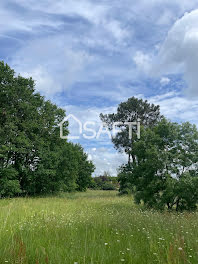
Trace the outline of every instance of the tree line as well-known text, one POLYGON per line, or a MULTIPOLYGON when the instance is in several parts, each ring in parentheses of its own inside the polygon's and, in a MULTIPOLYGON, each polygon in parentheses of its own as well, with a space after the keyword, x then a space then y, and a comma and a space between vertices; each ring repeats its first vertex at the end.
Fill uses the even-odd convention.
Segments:
MULTIPOLYGON (((59 123, 63 120, 66 115, 65 111, 49 101, 35 91, 35 83, 32 78, 25 78, 21 76, 16 76, 15 71, 3 62, 0 62, 0 197, 10 197, 22 195, 36 195, 54 193, 60 191, 84 191, 89 185, 91 180, 91 176, 94 170, 94 166, 92 162, 88 160, 87 154, 85 153, 80 145, 71 143, 61 139, 59 135, 59 123)), ((68 135, 68 123, 64 123, 64 134, 68 135)))
MULTIPOLYGON (((61 139, 59 135, 59 124, 66 116, 65 111, 46 99, 35 91, 35 84, 32 78, 25 78, 15 73, 6 63, 0 61, 0 197, 10 197, 22 195, 36 195, 54 193, 61 191, 83 191, 90 187, 94 189, 115 189, 119 187, 119 194, 132 193, 136 203, 143 204, 149 208, 185 210, 193 210, 197 208, 198 196, 198 131, 196 126, 188 122, 178 123, 167 120, 160 112, 160 107, 138 98, 133 97, 124 102, 119 104, 116 113, 100 115, 102 121, 108 125, 109 130, 112 130, 115 122, 133 122, 141 119, 141 137, 139 140, 134 131, 132 139, 129 139, 129 126, 119 125, 120 131, 111 139, 115 147, 119 152, 125 152, 128 156, 128 162, 120 167, 118 176, 119 186, 116 179, 112 179, 107 175, 93 179, 91 176, 95 168, 93 164, 89 159, 81 146, 61 139)), ((63 125, 64 135, 68 135, 68 122, 63 125)))
POLYGON ((162 210, 166 208, 180 210, 196 210, 198 201, 198 131, 196 125, 190 124, 189 122, 181 123, 172 122, 166 119, 160 112, 160 107, 149 103, 148 101, 132 97, 118 106, 116 113, 105 115, 100 115, 102 121, 107 123, 109 130, 113 130, 113 122, 134 122, 139 118, 141 121, 141 138, 138 140, 134 130, 131 141, 128 136, 129 132, 128 128, 120 124, 120 130, 112 140, 116 149, 121 152, 125 152, 128 156, 128 163, 120 167, 118 178, 120 185, 120 194, 132 193, 137 204, 143 204, 150 208, 156 208, 162 210))

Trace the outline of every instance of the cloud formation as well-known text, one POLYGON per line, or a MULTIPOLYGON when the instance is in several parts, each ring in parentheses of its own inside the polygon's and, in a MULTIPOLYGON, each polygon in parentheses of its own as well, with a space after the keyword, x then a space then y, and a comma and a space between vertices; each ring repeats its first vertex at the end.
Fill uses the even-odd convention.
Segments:
POLYGON ((134 54, 133 60, 135 63, 138 69, 143 72, 147 74, 148 74, 151 68, 152 61, 151 57, 147 54, 142 53, 144 52, 138 51, 134 54))
POLYGON ((182 72, 187 83, 187 94, 192 97, 198 96, 198 76, 197 72, 198 66, 198 51, 197 53, 198 47, 198 10, 195 10, 190 13, 186 13, 182 18, 177 21, 169 32, 165 42, 163 44, 159 55, 161 71, 165 71, 168 73, 177 73, 182 72))
POLYGON ((45 38, 29 42, 27 45, 20 50, 18 50, 11 63, 14 68, 16 72, 26 77, 32 76, 36 83, 36 89, 49 98, 52 99, 52 97, 71 88, 74 82, 82 80, 84 71, 89 63, 92 59, 91 56, 84 51, 76 50, 68 45, 64 36, 59 35, 55 37, 50 38, 45 38))
POLYGON ((198 110, 198 99, 191 100, 190 98, 187 98, 183 96, 178 92, 174 91, 172 91, 159 96, 160 95, 147 98, 149 102, 153 103, 156 105, 160 105, 161 112, 164 116, 173 121, 178 122, 187 122, 187 121, 197 125, 198 128, 198 120, 197 116, 198 110))

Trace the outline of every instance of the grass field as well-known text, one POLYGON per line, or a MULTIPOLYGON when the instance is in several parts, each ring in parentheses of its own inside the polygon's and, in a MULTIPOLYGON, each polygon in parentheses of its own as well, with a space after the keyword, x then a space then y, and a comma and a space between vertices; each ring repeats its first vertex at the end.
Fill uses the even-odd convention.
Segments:
POLYGON ((103 263, 107 264, 124 263, 142 264, 165 263, 174 264, 179 263, 198 263, 198 213, 188 213, 180 214, 145 211, 134 205, 131 197, 119 197, 116 192, 100 191, 89 191, 85 193, 67 194, 59 197, 39 198, 21 198, 0 200, 0 264, 6 263, 43 264, 47 263, 58 264, 103 263))

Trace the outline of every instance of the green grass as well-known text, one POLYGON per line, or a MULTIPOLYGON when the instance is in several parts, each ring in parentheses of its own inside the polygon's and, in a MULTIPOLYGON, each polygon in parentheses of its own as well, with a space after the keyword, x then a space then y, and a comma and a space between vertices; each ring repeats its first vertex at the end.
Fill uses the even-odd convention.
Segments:
POLYGON ((145 264, 164 263, 174 264, 191 263, 198 264, 198 213, 187 213, 179 214, 167 212, 163 213, 141 210, 140 207, 135 206, 131 197, 119 197, 115 191, 89 191, 85 193, 67 194, 59 197, 39 198, 21 198, 0 200, 0 264, 6 263, 43 264, 49 263, 53 264, 96 263, 114 264, 119 263, 145 264))

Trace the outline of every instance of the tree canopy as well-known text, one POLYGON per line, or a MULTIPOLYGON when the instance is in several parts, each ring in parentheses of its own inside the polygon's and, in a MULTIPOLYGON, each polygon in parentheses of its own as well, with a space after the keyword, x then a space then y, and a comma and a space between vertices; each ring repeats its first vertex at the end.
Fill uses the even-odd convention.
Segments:
MULTIPOLYGON (((88 160, 86 154, 80 146, 62 140, 59 135, 59 123, 63 120, 66 115, 64 110, 47 100, 35 91, 35 84, 32 78, 24 78, 20 76, 16 76, 14 71, 5 63, 0 61, 0 158, 0 197, 27 194, 37 194, 50 193, 62 190, 66 190, 70 191, 77 190, 85 190, 89 183, 91 175, 94 169, 94 165, 88 160), (89 168, 85 171, 85 167, 89 168)), ((68 124, 64 125, 64 135, 68 134, 68 124)))
POLYGON ((122 166, 119 177, 121 187, 121 191, 131 190, 137 203, 143 202, 146 206, 162 209, 166 207, 170 209, 176 206, 176 210, 195 209, 198 201, 198 131, 195 125, 191 125, 190 123, 177 124, 164 119, 152 128, 146 128, 142 127, 141 135, 141 139, 134 143, 132 151, 136 156, 136 162, 122 166))
POLYGON ((101 112, 100 116, 101 120, 108 125, 108 127, 112 132, 113 128, 113 124, 117 122, 121 122, 122 124, 118 125, 118 127, 121 131, 116 134, 116 135, 112 137, 112 141, 115 147, 118 151, 123 152, 123 151, 127 154, 129 158, 130 163, 132 156, 132 161, 134 161, 135 157, 131 152, 132 147, 135 140, 135 136, 129 141, 129 127, 124 125, 125 122, 134 122, 140 119, 141 123, 144 127, 153 127, 157 122, 161 120, 162 117, 160 113, 160 107, 150 103, 146 100, 139 99, 134 97, 131 97, 125 102, 120 103, 117 109, 117 113, 107 114, 103 115, 101 112))

